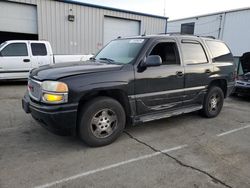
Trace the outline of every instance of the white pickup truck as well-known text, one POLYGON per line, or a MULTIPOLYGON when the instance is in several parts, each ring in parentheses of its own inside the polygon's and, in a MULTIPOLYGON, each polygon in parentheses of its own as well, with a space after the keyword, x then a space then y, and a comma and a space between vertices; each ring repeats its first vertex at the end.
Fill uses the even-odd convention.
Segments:
POLYGON ((18 79, 22 79, 27 78, 30 70, 46 64, 51 64, 67 62, 84 61, 89 59, 93 55, 53 55, 51 46, 48 41, 38 41, 16 40, 8 41, 0 44, 0 80, 18 79))

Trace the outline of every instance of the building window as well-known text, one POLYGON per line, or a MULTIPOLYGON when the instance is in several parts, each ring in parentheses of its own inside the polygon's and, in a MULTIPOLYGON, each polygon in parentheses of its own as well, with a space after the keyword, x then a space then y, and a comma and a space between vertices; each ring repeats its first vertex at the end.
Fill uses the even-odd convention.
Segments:
POLYGON ((194 34, 194 31, 195 23, 193 22, 189 23, 187 23, 181 24, 181 34, 194 34))

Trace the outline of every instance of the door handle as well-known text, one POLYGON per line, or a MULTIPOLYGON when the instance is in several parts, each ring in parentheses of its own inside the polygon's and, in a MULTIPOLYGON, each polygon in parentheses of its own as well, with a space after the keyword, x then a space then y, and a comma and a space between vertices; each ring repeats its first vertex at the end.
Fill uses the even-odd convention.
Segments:
POLYGON ((211 72, 211 70, 210 69, 206 69, 205 72, 205 73, 210 74, 211 72))
POLYGON ((183 75, 184 75, 182 71, 177 71, 176 73, 177 77, 183 77, 183 75))
POLYGON ((26 62, 30 62, 30 59, 23 59, 23 62, 28 63, 26 62))

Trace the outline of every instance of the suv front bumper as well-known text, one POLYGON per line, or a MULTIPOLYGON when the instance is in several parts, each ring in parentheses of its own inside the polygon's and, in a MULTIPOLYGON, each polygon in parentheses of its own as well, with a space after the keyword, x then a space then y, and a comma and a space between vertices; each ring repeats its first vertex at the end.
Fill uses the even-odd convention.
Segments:
POLYGON ((235 86, 233 94, 234 93, 236 93, 242 95, 246 95, 250 96, 250 82, 246 81, 236 81, 236 82, 235 86))
POLYGON ((70 104, 50 105, 46 105, 33 102, 30 98, 28 94, 29 93, 26 93, 22 100, 22 104, 23 110, 27 113, 31 113, 32 117, 44 127, 50 131, 54 133, 62 135, 69 134, 75 134, 76 125, 77 121, 77 110, 78 104, 70 104))

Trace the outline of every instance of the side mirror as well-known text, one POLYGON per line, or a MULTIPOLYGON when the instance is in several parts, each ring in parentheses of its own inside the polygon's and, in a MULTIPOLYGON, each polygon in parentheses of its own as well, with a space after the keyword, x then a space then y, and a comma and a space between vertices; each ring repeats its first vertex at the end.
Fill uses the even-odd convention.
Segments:
POLYGON ((152 56, 148 56, 144 64, 143 62, 143 65, 147 67, 151 67, 160 66, 162 64, 162 60, 160 56, 158 55, 150 55, 152 56))

